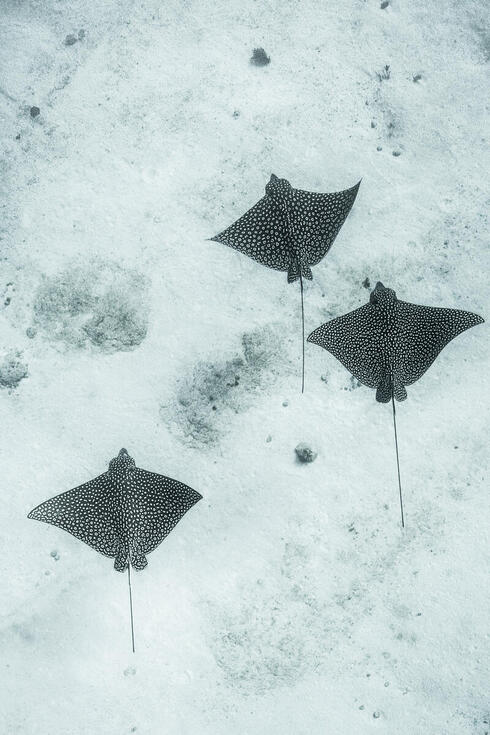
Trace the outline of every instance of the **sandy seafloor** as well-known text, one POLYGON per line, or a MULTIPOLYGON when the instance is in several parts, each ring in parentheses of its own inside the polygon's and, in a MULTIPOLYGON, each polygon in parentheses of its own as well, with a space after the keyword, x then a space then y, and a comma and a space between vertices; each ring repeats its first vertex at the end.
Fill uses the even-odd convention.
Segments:
POLYGON ((285 2, 141 0, 2 0, 0 11, 1 256, 0 303, 1 517, 1 732, 10 735, 364 735, 482 735, 489 731, 488 326, 477 326, 452 342, 397 409, 407 526, 400 528, 390 406, 376 404, 373 391, 359 386, 333 357, 312 344, 307 346, 307 392, 301 397, 299 285, 218 243, 206 241, 258 200, 272 171, 299 188, 332 192, 363 180, 356 204, 332 249, 305 288, 307 331, 368 301, 365 279, 391 286, 406 301, 466 309, 489 316, 487 71, 490 49, 485 2, 456 1, 348 0, 285 2), (123 445, 141 467, 181 479, 204 495, 134 578, 136 654, 130 652, 126 578, 112 569, 112 562, 57 528, 26 520, 31 507, 102 472, 123 445), (319 453, 313 464, 299 465, 293 449, 306 441, 319 453), (262 69, 249 63, 253 47, 264 47, 272 61, 262 69))

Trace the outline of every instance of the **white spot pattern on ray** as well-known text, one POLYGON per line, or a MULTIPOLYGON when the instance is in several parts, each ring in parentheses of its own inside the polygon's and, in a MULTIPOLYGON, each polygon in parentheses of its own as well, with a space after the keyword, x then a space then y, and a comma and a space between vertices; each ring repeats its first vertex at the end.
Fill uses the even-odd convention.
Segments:
POLYGON ((423 375, 446 345, 461 332, 484 321, 481 317, 473 313, 459 310, 416 305, 398 300, 394 291, 378 283, 371 294, 369 303, 345 315, 332 320, 322 325, 310 334, 307 341, 317 344, 330 352, 360 381, 366 386, 377 389, 376 399, 380 402, 390 402, 393 393, 397 400, 403 400, 408 396, 404 387, 415 382, 423 375))
POLYGON ((294 189, 287 180, 272 175, 265 189, 265 196, 232 225, 211 239, 223 243, 276 270, 288 271, 288 283, 297 280, 301 276, 312 279, 310 266, 317 264, 329 250, 351 209, 357 194, 360 182, 350 189, 334 193, 317 193, 294 189))
POLYGON ((142 569, 147 565, 146 554, 154 550, 171 531, 185 514, 203 496, 184 484, 173 479, 137 468, 125 449, 121 449, 117 457, 111 460, 108 471, 87 483, 49 499, 30 512, 28 517, 60 527, 104 555, 115 558, 115 569, 122 572, 128 567, 128 558, 135 569, 142 569))

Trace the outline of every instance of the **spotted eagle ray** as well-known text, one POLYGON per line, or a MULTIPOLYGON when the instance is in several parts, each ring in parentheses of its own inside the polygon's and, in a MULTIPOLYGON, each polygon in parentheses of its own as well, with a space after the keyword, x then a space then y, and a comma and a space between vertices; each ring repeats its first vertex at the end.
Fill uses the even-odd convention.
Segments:
POLYGON ((233 224, 219 234, 210 239, 227 245, 247 255, 260 263, 274 269, 287 272, 288 284, 300 280, 302 325, 302 392, 304 392, 305 358, 305 343, 303 279, 313 280, 311 266, 318 264, 328 252, 352 207, 360 185, 360 181, 352 188, 334 193, 316 193, 293 188, 288 181, 272 174, 265 188, 265 196, 233 224))
POLYGON ((469 328, 484 321, 480 316, 462 310, 422 306, 398 300, 395 291, 378 282, 371 294, 369 303, 347 314, 325 323, 310 334, 307 341, 317 344, 333 354, 361 383, 376 390, 376 401, 383 403, 392 403, 402 528, 405 527, 396 422, 395 399, 400 402, 407 398, 406 386, 414 383, 423 375, 446 345, 459 334, 469 328))
POLYGON ((132 647, 134 652, 134 630, 131 585, 131 566, 138 571, 147 567, 146 555, 155 549, 172 530, 185 514, 202 496, 197 492, 179 481, 136 467, 134 460, 124 448, 110 461, 108 471, 80 486, 51 498, 38 506, 29 513, 27 517, 60 527, 104 555, 115 559, 114 568, 121 573, 128 569, 128 578, 132 647))

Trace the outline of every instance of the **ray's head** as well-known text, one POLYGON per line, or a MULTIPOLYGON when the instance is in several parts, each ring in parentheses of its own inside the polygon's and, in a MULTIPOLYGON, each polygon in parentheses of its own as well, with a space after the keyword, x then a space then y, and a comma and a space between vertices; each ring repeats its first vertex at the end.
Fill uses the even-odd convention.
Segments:
POLYGON ((375 306, 386 307, 394 304, 397 300, 396 294, 394 290, 386 287, 379 280, 370 295, 370 303, 375 306))
POLYGON ((283 201, 291 190, 292 188, 289 182, 285 179, 280 179, 272 173, 270 179, 265 188, 266 196, 276 201, 283 201))
POLYGON ((114 473, 126 472, 132 470, 136 466, 134 459, 130 456, 125 448, 122 448, 117 456, 112 459, 109 464, 109 472, 114 473))

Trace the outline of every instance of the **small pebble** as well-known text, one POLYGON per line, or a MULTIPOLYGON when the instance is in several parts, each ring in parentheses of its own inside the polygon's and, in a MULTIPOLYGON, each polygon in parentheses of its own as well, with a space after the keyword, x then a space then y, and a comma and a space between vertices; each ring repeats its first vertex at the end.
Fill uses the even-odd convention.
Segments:
POLYGON ((377 719, 378 718, 380 717, 380 713, 379 711, 375 711, 374 713, 373 711, 373 718, 377 719))
POLYGON ((421 74, 417 74, 413 76, 413 82, 415 83, 419 82, 422 78, 422 76, 421 74))
POLYGON ((392 153, 393 156, 395 157, 399 157, 401 155, 401 151, 397 150, 394 150, 392 153))
POLYGON ((16 140, 20 140, 21 136, 19 132, 15 137, 16 140))
POLYGON ((328 382, 328 376, 326 374, 322 374, 321 376, 321 380, 326 383, 328 382))
POLYGON ((31 339, 35 337, 37 332, 37 330, 33 327, 28 327, 26 330, 26 336, 31 339))
POLYGON ((365 706, 364 705, 360 705, 359 708, 359 710, 364 710, 365 708, 365 706))
POLYGON ((311 463, 317 458, 317 454, 307 443, 301 443, 296 446, 295 451, 298 458, 300 462, 305 463, 311 463))
POLYGON ((40 108, 36 106, 32 106, 30 109, 30 115, 32 118, 36 118, 40 113, 40 108))
POLYGON ((78 39, 74 34, 68 34, 65 39, 64 43, 66 46, 70 46, 76 43, 78 39))
POLYGON ((272 441, 272 436, 270 435, 268 435, 266 439, 266 442, 269 443, 272 441))
POLYGON ((234 110, 233 115, 233 116, 236 120, 240 115, 240 112, 238 110, 234 110))
POLYGON ((366 277, 362 283, 363 287, 367 289, 369 289, 371 286, 369 277, 366 277))
POLYGON ((60 556, 56 549, 50 552, 50 556, 56 561, 58 561, 60 558, 60 556))
POLYGON ((376 128, 376 123, 373 119, 371 122, 371 128, 374 128, 372 129, 376 128))
POLYGON ((283 408, 284 407, 287 407, 289 404, 290 403, 286 400, 285 399, 282 403, 283 408))
POLYGON ((270 57, 266 53, 264 49, 260 47, 261 48, 254 48, 252 56, 250 60, 250 63, 257 66, 264 66, 270 64, 270 57))
POLYGON ((377 146, 377 151, 382 151, 382 147, 381 146, 377 146))
POLYGON ((383 2, 381 2, 380 8, 382 9, 386 9, 389 5, 389 0, 383 0, 383 2))
POLYGON ((132 667, 128 667, 123 672, 125 677, 132 676, 134 676, 136 673, 136 668, 132 667))

